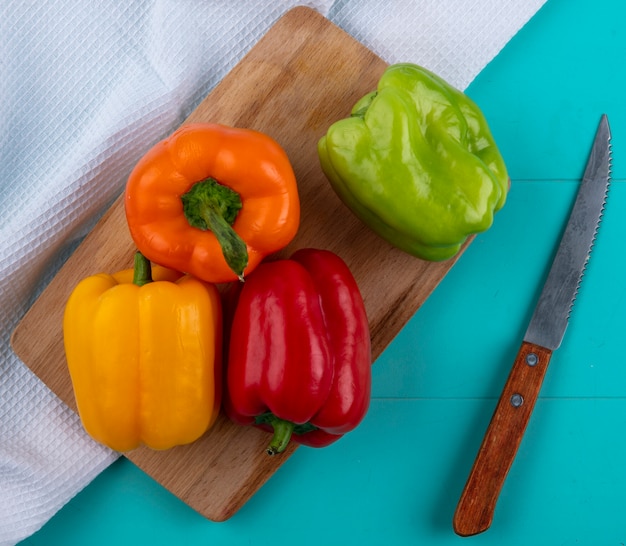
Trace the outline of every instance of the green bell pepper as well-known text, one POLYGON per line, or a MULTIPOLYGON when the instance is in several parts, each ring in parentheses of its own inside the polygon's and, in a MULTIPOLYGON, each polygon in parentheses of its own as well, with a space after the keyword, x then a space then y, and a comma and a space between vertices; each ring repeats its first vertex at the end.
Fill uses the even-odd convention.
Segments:
POLYGON ((397 248, 424 260, 439 261, 454 257, 470 235, 487 230, 492 225, 494 213, 505 204, 509 183, 506 167, 482 113, 472 100, 434 74, 414 64, 394 64, 385 70, 375 91, 366 95, 354 105, 351 117, 334 122, 318 143, 318 153, 322 169, 340 199, 370 228, 397 248))

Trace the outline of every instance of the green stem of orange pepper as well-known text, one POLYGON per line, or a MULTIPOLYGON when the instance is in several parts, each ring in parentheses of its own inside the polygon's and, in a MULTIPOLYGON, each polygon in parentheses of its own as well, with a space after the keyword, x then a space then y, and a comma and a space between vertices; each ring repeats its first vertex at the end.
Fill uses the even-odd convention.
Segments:
POLYGON ((183 211, 190 225, 199 229, 212 231, 220 243, 224 257, 229 267, 236 273, 240 280, 243 280, 243 273, 248 263, 248 256, 247 247, 245 243, 232 227, 238 213, 242 206, 241 196, 227 187, 220 184, 212 177, 193 185, 189 191, 181 196, 183 204, 183 211))

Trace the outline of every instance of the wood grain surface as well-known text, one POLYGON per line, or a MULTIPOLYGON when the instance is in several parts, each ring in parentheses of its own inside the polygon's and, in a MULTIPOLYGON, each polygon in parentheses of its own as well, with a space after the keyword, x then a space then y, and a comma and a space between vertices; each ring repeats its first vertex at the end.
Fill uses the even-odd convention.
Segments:
MULTIPOLYGON (((382 60, 322 16, 309 8, 299 7, 287 12, 233 69, 188 118, 188 122, 206 121, 256 129, 269 134, 283 146, 291 159, 298 182, 302 208, 301 227, 293 243, 280 254, 287 255, 301 247, 327 248, 339 254, 351 269, 363 293, 371 329, 373 357, 378 357, 453 265, 455 259, 440 263, 424 262, 394 249, 359 222, 333 193, 319 166, 315 144, 332 122, 347 116, 356 100, 374 88, 386 65, 382 60)), ((234 425, 221 415, 216 425, 194 444, 161 452, 141 448, 125 454, 136 465, 208 519, 222 521, 232 516, 266 481, 294 451, 293 445, 282 456, 268 457, 264 449, 269 437, 264 431, 234 425)), ((112 272, 131 266, 134 248, 126 225, 122 201, 120 197, 66 263, 18 325, 12 337, 12 346, 24 363, 72 409, 76 407, 63 349, 62 316, 67 296, 82 277, 99 272, 112 272)))

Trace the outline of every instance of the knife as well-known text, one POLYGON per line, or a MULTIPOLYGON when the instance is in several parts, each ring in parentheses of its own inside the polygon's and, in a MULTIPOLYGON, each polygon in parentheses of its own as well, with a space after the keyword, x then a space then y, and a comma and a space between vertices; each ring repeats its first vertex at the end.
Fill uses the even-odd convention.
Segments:
POLYGON ((502 392, 462 493, 453 518, 453 530, 460 536, 476 535, 488 529, 492 522, 498 497, 518 449, 540 390, 552 354, 560 345, 567 326, 570 313, 583 273, 587 263, 603 211, 610 181, 611 135, 607 115, 602 115, 578 193, 562 238, 522 343, 502 392))

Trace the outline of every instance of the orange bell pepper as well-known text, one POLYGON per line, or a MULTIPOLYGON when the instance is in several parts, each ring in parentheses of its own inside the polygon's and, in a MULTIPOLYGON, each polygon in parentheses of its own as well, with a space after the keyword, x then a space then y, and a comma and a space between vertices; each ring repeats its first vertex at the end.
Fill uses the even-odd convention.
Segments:
POLYGON ((131 235, 140 252, 155 263, 191 274, 205 281, 219 283, 241 279, 258 265, 264 257, 285 247, 296 234, 300 219, 300 205, 295 176, 287 155, 277 142, 267 135, 253 130, 227 127, 221 124, 186 124, 169 137, 155 145, 138 163, 128 179, 125 195, 125 211, 131 235))

